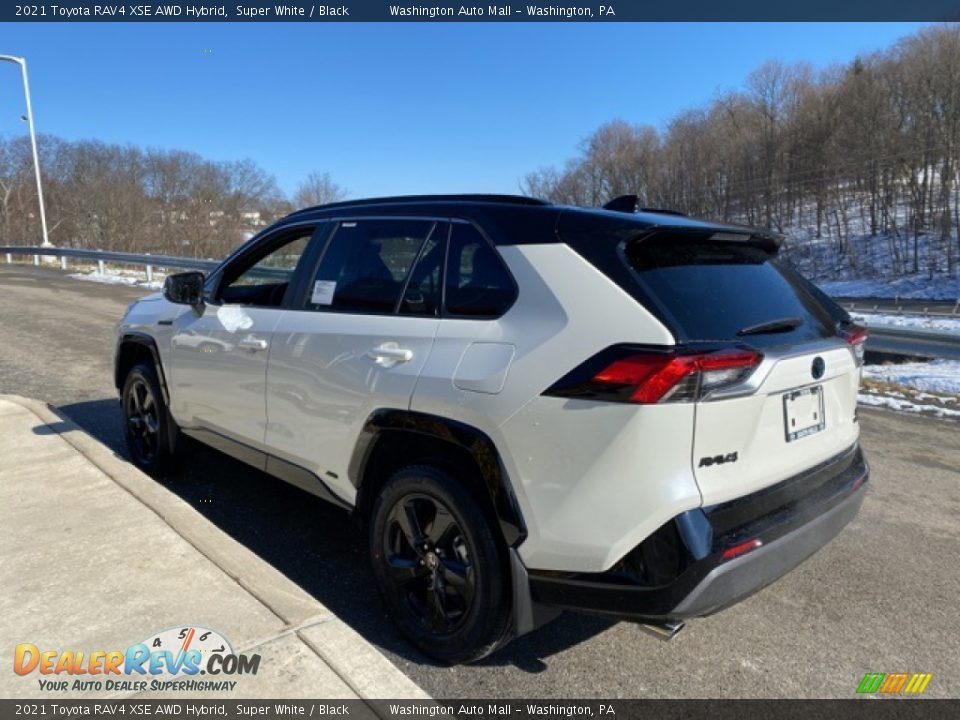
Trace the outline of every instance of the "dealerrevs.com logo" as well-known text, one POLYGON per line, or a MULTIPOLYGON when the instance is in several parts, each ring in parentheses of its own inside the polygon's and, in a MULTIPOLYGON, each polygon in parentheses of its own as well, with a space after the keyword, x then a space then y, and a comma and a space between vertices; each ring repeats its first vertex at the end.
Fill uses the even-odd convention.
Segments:
POLYGON ((186 692, 193 691, 233 691, 238 683, 233 677, 244 675, 254 675, 258 672, 261 658, 259 654, 236 654, 228 640, 216 631, 194 625, 164 630, 124 649, 86 651, 45 649, 31 643, 17 644, 14 655, 14 672, 22 677, 36 674, 40 690, 47 692, 90 691, 121 692, 139 692, 149 690, 186 692))

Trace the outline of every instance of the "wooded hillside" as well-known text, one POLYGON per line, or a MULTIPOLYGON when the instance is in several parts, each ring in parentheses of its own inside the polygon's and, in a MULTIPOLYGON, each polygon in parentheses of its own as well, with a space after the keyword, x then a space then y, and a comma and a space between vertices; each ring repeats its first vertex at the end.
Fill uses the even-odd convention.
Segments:
POLYGON ((768 62, 755 70, 741 89, 721 95, 707 105, 679 114, 662 130, 617 119, 603 126, 583 141, 579 155, 560 168, 543 168, 527 176, 522 184, 525 193, 566 203, 598 206, 620 194, 638 194, 644 206, 677 209, 692 215, 772 228, 789 234, 788 251, 808 262, 819 263, 817 274, 956 274, 958 257, 957 229, 960 219, 960 27, 953 25, 927 28, 888 49, 818 73, 807 66, 768 62))

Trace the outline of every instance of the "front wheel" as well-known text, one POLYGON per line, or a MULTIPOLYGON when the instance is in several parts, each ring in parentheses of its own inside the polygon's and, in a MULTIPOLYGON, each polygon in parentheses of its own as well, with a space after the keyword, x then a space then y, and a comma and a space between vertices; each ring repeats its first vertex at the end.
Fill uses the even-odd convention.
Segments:
POLYGON ((385 485, 374 504, 370 526, 370 547, 375 578, 389 611, 405 636, 426 654, 451 664, 478 660, 500 647, 509 638, 510 620, 509 588, 504 549, 487 516, 469 492, 443 471, 433 467, 415 466, 398 471, 385 485))
POLYGON ((162 396, 158 377, 153 365, 142 363, 131 368, 126 377, 121 395, 124 432, 131 459, 138 467, 153 476, 161 476, 175 469, 175 465, 178 428, 170 417, 162 396))

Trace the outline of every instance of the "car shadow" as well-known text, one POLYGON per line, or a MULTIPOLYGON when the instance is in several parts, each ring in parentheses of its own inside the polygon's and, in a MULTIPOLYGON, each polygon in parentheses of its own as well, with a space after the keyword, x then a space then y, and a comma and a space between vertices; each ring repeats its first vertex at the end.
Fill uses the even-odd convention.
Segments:
MULTIPOLYGON (((178 473, 156 481, 182 498, 224 532, 253 551, 307 591, 358 632, 385 651, 417 665, 443 667, 411 647, 387 617, 368 566, 365 534, 356 521, 346 512, 322 500, 196 442, 191 442, 189 465, 178 473)), ((541 630, 523 636, 478 664, 490 666, 510 665, 527 672, 536 673, 547 669, 545 658, 599 634, 614 624, 611 620, 565 613, 541 630)), ((129 459, 122 431, 120 405, 115 398, 61 405, 58 409, 123 459, 129 459)))

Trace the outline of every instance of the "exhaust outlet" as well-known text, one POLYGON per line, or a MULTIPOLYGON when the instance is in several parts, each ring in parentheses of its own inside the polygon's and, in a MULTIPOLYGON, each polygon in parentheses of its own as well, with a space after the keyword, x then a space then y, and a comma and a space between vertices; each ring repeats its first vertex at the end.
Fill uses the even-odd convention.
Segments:
POLYGON ((678 634, 685 626, 684 621, 668 621, 666 622, 645 622, 639 623, 639 628, 648 634, 660 640, 665 642, 670 640, 678 634))

